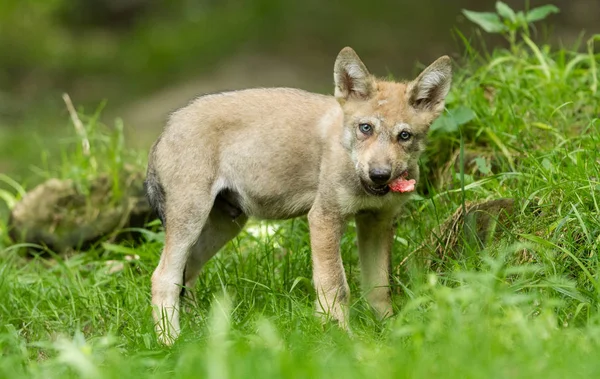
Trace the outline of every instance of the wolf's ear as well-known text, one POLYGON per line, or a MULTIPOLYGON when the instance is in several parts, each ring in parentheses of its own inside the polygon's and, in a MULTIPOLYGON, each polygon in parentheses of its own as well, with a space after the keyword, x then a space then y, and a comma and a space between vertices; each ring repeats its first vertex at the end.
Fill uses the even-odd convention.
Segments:
POLYGON ((450 89, 452 76, 451 59, 447 56, 443 56, 437 60, 428 67, 413 81, 409 84, 407 89, 409 98, 409 102, 411 106, 418 110, 423 110, 432 111, 436 113, 443 111, 445 103, 445 99, 450 89))
POLYGON ((335 97, 339 99, 347 99, 351 97, 362 99, 366 99, 370 97, 373 90, 373 79, 366 67, 352 48, 346 47, 339 52, 334 67, 335 97))

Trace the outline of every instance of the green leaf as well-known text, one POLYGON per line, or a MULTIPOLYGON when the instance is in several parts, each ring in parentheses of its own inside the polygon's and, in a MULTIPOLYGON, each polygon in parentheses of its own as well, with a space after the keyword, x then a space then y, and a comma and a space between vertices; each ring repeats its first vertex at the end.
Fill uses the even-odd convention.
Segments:
POLYGON ((553 13, 559 13, 559 8, 553 5, 546 5, 530 10, 526 15, 526 22, 530 23, 544 19, 553 13))
POLYGON ((451 115, 444 114, 434 121, 430 128, 431 132, 438 130, 443 132, 450 133, 454 132, 458 130, 458 126, 451 115))
POLYGON ((551 173, 555 171, 554 165, 552 163, 548 158, 544 158, 542 161, 542 165, 547 171, 551 172, 551 173))
POLYGON ((475 118, 475 113, 469 108, 465 106, 459 106, 459 107, 452 111, 451 114, 453 118, 457 125, 461 125, 465 124, 475 118))
MULTIPOLYGON (((462 175, 464 179, 464 182, 465 186, 474 182, 474 179, 472 175, 466 173, 462 175)), ((461 173, 455 173, 454 178, 457 182, 461 182, 461 173)))
POLYGON ((465 106, 460 106, 455 109, 451 110, 441 116, 431 125, 430 130, 431 132, 438 130, 448 133, 456 132, 459 126, 465 124, 470 121, 476 116, 474 112, 469 108, 465 106))
POLYGON ((527 23, 525 15, 523 12, 524 11, 518 11, 516 14, 516 24, 521 25, 523 25, 527 23))
POLYGON ((509 20, 513 23, 516 23, 516 15, 515 13, 508 5, 501 1, 497 1, 496 4, 496 9, 498 14, 504 18, 509 20))
POLYGON ((479 26, 485 31, 489 33, 497 33, 502 32, 507 30, 507 28, 501 21, 498 15, 494 13, 484 12, 475 12, 463 9, 462 12, 469 20, 473 22, 479 26))
POLYGON ((486 175, 491 173, 491 168, 484 158, 480 157, 474 158, 477 168, 482 174, 486 175))

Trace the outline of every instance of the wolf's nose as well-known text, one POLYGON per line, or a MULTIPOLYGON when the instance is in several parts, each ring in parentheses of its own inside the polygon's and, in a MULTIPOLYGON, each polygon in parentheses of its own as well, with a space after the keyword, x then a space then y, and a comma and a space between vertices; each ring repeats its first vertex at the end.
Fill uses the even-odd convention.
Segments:
POLYGON ((391 170, 386 168, 374 168, 369 171, 369 176, 373 183, 378 184, 386 184, 386 183, 390 178, 391 174, 391 170))

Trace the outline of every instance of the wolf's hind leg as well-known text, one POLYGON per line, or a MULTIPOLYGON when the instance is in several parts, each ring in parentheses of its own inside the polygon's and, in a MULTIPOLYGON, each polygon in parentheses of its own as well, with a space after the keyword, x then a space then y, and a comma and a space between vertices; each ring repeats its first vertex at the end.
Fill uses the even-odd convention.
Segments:
POLYGON ((178 336, 180 331, 179 316, 179 297, 183 283, 183 273, 192 247, 199 238, 209 216, 214 201, 208 190, 204 193, 198 190, 189 190, 181 193, 169 193, 166 209, 166 224, 165 245, 159 263, 152 276, 152 301, 155 326, 159 341, 168 345, 172 344, 178 336))

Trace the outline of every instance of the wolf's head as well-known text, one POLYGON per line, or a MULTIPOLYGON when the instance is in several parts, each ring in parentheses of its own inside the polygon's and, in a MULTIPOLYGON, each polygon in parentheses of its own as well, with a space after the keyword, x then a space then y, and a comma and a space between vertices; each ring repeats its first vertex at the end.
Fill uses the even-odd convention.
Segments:
POLYGON ((335 95, 344 110, 344 145, 350 154, 361 182, 366 192, 373 195, 385 195, 390 189, 390 184, 402 179, 418 179, 418 159, 425 147, 426 136, 430 125, 444 109, 445 98, 449 91, 451 83, 451 67, 450 58, 446 56, 441 57, 428 67, 414 81, 402 83, 380 80, 371 75, 356 53, 348 46, 339 53, 334 66, 335 95))

